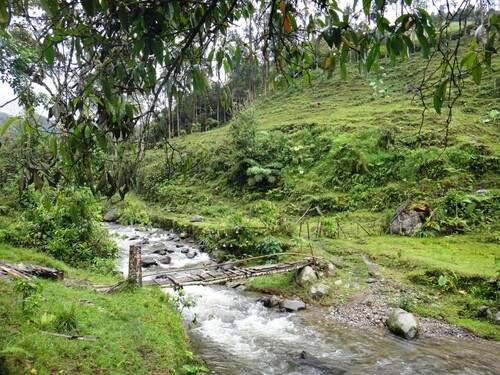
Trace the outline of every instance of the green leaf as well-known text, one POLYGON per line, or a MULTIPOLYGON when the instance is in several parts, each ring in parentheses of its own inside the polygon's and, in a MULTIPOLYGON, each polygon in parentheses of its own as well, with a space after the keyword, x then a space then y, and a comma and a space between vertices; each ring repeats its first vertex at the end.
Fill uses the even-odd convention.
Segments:
POLYGON ((58 7, 57 0, 41 0, 40 2, 42 6, 42 7, 51 17, 55 17, 56 16, 58 11, 58 7))
POLYGON ((9 13, 7 7, 6 1, 4 0, 0 0, 0 23, 6 24, 9 20, 9 13))
POLYGON ((365 15, 369 15, 371 6, 372 0, 363 0, 363 10, 365 14, 365 15))
POLYGON ((417 37, 421 47, 424 58, 428 58, 430 49, 429 44, 427 38, 422 34, 418 34, 417 32, 417 37))
POLYGON ((433 99, 433 103, 435 111, 439 114, 441 114, 441 109, 444 102, 444 100, 446 92, 446 86, 448 83, 448 79, 445 79, 436 89, 434 93, 433 99))
POLYGON ((52 135, 49 140, 50 147, 53 155, 56 156, 58 152, 58 147, 57 140, 56 136, 52 135))
POLYGON ((412 0, 404 0, 405 4, 409 6, 411 6, 412 2, 412 0))
POLYGON ((342 80, 346 80, 347 78, 347 69, 346 64, 343 60, 340 65, 341 69, 341 76, 342 80))
POLYGON ((473 52, 468 52, 463 58, 460 63, 460 66, 463 67, 464 65, 469 69, 471 69, 475 62, 476 58, 476 54, 473 52))
POLYGON ((8 129, 13 123, 22 118, 19 116, 16 116, 12 117, 6 122, 2 128, 0 135, 2 135, 2 136, 6 133, 8 129))
POLYGON ((412 51, 414 51, 414 44, 410 38, 406 35, 402 35, 402 37, 407 47, 412 51))
POLYGON ((84 10, 89 16, 93 16, 95 12, 93 0, 81 0, 81 3, 84 10))
POLYGON ((375 3, 378 9, 382 9, 383 8, 385 4, 385 0, 375 0, 375 3))
POLYGON ((377 42, 369 52, 366 59, 366 68, 368 72, 370 71, 373 65, 377 58, 378 58, 379 54, 380 47, 378 43, 377 42))
POLYGON ((238 45, 236 48, 234 56, 235 56, 236 65, 238 65, 239 66, 241 61, 242 53, 240 46, 238 45))
POLYGON ((482 68, 480 64, 479 66, 479 62, 476 57, 476 63, 473 69, 472 70, 472 77, 474 82, 478 85, 481 83, 482 73, 482 68))
POLYGON ((53 68, 54 64, 55 53, 53 45, 52 39, 49 34, 44 40, 42 44, 42 50, 43 56, 49 67, 53 68))

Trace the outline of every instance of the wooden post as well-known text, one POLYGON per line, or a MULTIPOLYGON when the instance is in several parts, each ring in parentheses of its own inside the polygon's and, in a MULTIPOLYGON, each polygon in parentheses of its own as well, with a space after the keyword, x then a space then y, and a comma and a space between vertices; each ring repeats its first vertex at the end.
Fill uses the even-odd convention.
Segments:
POLYGON ((129 282, 136 284, 140 287, 142 287, 142 279, 141 256, 141 245, 130 245, 129 252, 129 271, 128 278, 129 282))

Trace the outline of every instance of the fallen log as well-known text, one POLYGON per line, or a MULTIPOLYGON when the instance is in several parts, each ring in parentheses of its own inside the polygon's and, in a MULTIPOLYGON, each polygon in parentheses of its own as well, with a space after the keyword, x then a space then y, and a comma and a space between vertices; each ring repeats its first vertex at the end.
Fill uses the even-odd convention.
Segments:
POLYGON ((17 264, 9 264, 0 262, 0 271, 2 271, 13 276, 27 280, 26 275, 30 275, 44 278, 55 279, 64 279, 64 272, 63 270, 47 267, 36 265, 24 265, 23 263, 17 264), (25 275, 25 277, 20 276, 25 275))

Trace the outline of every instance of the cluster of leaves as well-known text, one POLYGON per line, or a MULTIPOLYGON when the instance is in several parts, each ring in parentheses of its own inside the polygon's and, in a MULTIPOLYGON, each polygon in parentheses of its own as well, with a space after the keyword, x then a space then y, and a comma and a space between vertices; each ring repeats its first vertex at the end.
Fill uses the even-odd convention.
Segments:
POLYGON ((48 252, 56 258, 74 266, 89 266, 103 259, 113 259, 117 252, 116 244, 108 238, 107 233, 100 223, 101 217, 100 208, 89 188, 46 189, 39 191, 29 191, 29 207, 25 212, 22 221, 20 240, 23 244, 48 252))
POLYGON ((456 233, 462 233, 468 231, 472 228, 481 226, 489 228, 491 230, 498 230, 498 211, 500 207, 500 196, 497 194, 484 193, 486 194, 464 194, 459 192, 454 189, 450 189, 446 195, 435 202, 435 207, 430 216, 425 222, 421 232, 435 231, 437 233, 443 233, 447 234, 456 233))
POLYGON ((228 166, 227 171, 226 178, 237 186, 242 187, 248 186, 252 191, 267 190, 277 185, 279 181, 280 171, 287 162, 289 158, 289 150, 282 135, 277 132, 269 133, 256 131, 257 125, 255 115, 251 112, 243 112, 231 124, 229 131, 229 145, 226 155, 222 155, 223 159, 214 162, 217 164, 224 164, 228 166))

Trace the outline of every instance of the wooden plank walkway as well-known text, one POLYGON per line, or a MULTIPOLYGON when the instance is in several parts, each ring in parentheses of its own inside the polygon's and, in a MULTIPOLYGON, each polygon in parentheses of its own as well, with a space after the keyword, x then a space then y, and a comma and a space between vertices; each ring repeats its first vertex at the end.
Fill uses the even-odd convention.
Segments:
MULTIPOLYGON (((176 278, 175 272, 159 274, 152 280, 144 280, 142 285, 159 285, 162 287, 180 287, 192 285, 206 285, 217 284, 244 279, 273 274, 284 273, 303 268, 303 267, 313 265, 317 259, 313 258, 309 258, 304 260, 292 262, 285 262, 274 264, 268 264, 249 267, 235 268, 225 270, 221 269, 216 270, 212 269, 203 269, 194 274, 183 276, 176 278)), ((178 272, 185 273, 190 270, 182 270, 178 272)))

